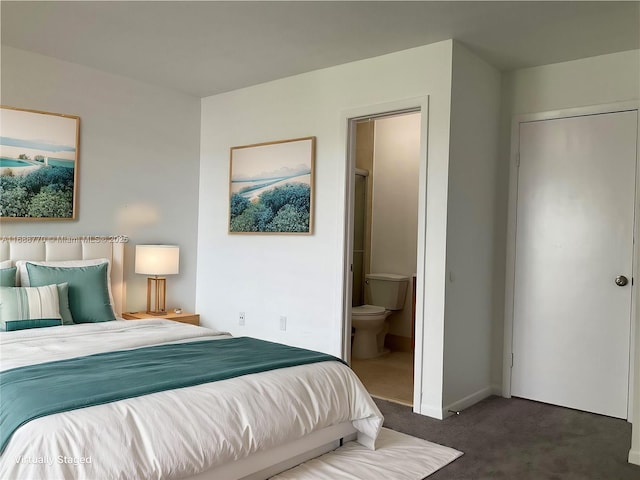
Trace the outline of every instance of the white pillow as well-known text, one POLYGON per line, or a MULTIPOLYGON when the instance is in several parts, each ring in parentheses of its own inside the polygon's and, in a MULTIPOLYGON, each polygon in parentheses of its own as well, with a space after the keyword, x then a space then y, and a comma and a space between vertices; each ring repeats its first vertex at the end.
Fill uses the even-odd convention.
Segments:
POLYGON ((54 261, 38 261, 22 260, 16 261, 15 265, 17 268, 17 277, 18 285, 25 287, 29 287, 30 285, 28 273, 26 266, 27 263, 43 266, 68 268, 100 265, 107 262, 107 282, 109 298, 111 304, 115 309, 115 304, 113 298, 111 286, 111 266, 109 260, 105 258, 101 258, 99 259, 76 260, 54 261))
POLYGON ((12 260, 6 260, 4 261, 0 261, 0 269, 9 268, 13 267, 12 260))

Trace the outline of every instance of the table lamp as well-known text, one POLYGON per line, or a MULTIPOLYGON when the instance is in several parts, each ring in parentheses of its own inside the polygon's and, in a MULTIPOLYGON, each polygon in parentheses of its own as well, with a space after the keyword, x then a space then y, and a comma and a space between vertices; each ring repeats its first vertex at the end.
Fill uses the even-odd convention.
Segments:
POLYGON ((179 274, 179 247, 175 245, 137 245, 135 255, 135 273, 151 275, 147 280, 147 308, 146 313, 150 314, 161 315, 166 314, 166 279, 164 275, 179 274), (151 308, 152 302, 151 303, 152 291, 154 298, 154 309, 151 308))

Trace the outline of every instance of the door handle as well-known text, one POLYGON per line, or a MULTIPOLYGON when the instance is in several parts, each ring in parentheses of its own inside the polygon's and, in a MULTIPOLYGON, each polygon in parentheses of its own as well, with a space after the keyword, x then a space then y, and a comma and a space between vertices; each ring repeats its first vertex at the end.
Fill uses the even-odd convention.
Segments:
POLYGON ((620 275, 616 277, 615 281, 616 285, 622 287, 622 286, 626 286, 628 283, 628 279, 627 277, 623 275, 620 275))

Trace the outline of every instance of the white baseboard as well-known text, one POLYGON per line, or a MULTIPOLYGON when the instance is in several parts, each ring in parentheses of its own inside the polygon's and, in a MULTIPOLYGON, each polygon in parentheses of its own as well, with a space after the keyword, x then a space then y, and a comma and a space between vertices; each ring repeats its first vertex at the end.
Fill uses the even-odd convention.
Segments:
POLYGON ((441 407, 437 406, 428 405, 424 403, 420 405, 420 411, 413 411, 416 413, 433 418, 440 420, 444 419, 443 412, 441 407))
POLYGON ((452 412, 456 412, 461 411, 490 396, 493 394, 494 388, 493 386, 488 386, 474 393, 452 403, 444 407, 442 412, 443 418, 452 415, 451 411, 452 412))
POLYGON ((418 411, 414 409, 414 412, 433 418, 442 420, 454 414, 452 412, 461 411, 492 395, 502 395, 502 388, 498 385, 490 385, 468 396, 454 402, 444 407, 444 408, 436 406, 424 404, 424 403, 420 405, 420 410, 418 411))
POLYGON ((630 450, 628 460, 629 463, 637 465, 640 465, 640 450, 630 450))

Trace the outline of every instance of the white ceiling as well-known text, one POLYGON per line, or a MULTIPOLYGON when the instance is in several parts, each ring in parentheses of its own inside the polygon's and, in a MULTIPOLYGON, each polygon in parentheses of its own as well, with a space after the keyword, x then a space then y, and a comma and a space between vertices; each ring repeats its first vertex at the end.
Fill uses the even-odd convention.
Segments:
POLYGON ((468 1, 431 2, 415 1, 252 2, 182 1, 72 1, 16 2, 1 0, 1 44, 39 53, 203 97, 300 73, 453 38, 462 42, 502 71, 640 48, 640 2, 585 1, 573 2, 546 1, 530 2, 468 1))

